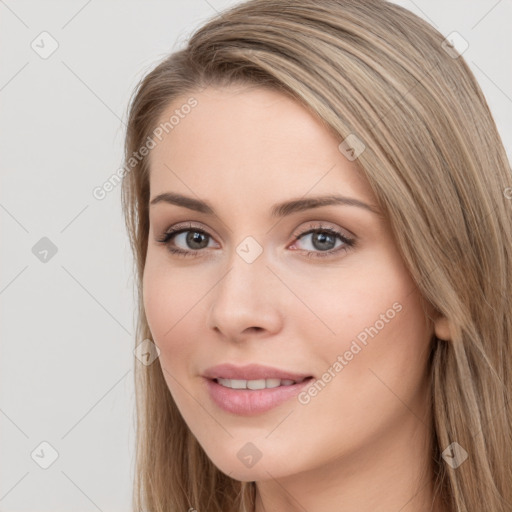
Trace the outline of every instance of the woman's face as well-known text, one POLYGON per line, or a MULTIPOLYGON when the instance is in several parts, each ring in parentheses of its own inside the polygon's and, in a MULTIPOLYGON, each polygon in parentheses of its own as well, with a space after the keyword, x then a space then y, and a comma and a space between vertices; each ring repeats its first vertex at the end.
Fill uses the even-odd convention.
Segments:
POLYGON ((169 389, 187 425, 218 469, 236 479, 254 481, 289 476, 341 461, 368 463, 367 455, 386 448, 393 457, 390 440, 423 428, 428 394, 427 361, 433 326, 425 318, 423 302, 398 252, 388 222, 378 214, 376 200, 367 181, 339 147, 340 141, 301 105, 273 90, 232 88, 206 89, 194 95, 197 105, 184 109, 188 96, 172 103, 160 120, 167 121, 178 108, 179 120, 150 152, 150 230, 143 284, 144 306, 153 338, 161 352, 158 360, 169 389), (321 206, 322 198, 335 196, 346 198, 321 206), (235 373, 213 367, 229 363, 235 373), (162 242, 172 228, 181 231, 162 242), (240 368, 248 365, 263 365, 268 369, 240 368))

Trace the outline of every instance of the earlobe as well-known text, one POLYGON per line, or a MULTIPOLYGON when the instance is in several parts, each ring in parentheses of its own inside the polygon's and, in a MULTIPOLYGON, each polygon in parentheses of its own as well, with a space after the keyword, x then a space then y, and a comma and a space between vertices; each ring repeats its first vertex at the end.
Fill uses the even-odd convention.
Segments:
POLYGON ((449 320, 445 316, 441 315, 434 321, 435 329, 435 334, 438 339, 445 340, 449 340, 452 338, 451 333, 449 320))

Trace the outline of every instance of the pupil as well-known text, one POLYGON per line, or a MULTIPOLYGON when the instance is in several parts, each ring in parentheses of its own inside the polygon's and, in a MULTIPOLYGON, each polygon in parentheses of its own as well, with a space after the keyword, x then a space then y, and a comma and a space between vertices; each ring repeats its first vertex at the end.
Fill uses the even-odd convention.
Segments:
POLYGON ((314 233, 313 240, 313 244, 316 249, 324 250, 328 250, 333 248, 335 246, 329 247, 334 242, 335 245, 334 235, 326 233, 314 233), (326 245, 324 245, 327 244, 327 248, 326 245))
POLYGON ((194 232, 189 232, 187 236, 187 243, 195 249, 199 249, 203 248, 207 246, 207 239, 205 234, 204 233, 194 232), (201 241, 206 241, 206 244, 201 245, 201 241), (195 247, 194 244, 197 244, 196 243, 200 245, 199 247, 195 247))

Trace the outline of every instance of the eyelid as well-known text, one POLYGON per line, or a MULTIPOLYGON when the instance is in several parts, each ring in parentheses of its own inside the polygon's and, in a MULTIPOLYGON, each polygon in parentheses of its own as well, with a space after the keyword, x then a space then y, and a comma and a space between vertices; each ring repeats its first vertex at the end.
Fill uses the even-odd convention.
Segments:
POLYGON ((308 221, 305 228, 303 223, 291 234, 295 241, 297 238, 306 234, 311 231, 321 230, 334 231, 338 232, 346 238, 354 241, 357 237, 353 233, 346 229, 328 222, 319 220, 317 221, 308 221))
MULTIPOLYGON (((324 221, 317 220, 319 221, 308 221, 306 228, 302 224, 292 232, 293 241, 295 241, 300 237, 305 235, 314 230, 321 230, 323 229, 328 230, 341 231, 345 238, 350 239, 356 239, 357 237, 347 229, 336 226, 330 225, 324 221)), ((213 238, 208 228, 202 227, 200 223, 196 223, 193 221, 185 221, 172 226, 165 229, 162 234, 164 236, 169 233, 176 234, 177 231, 188 229, 196 229, 204 232, 213 238)))
POLYGON ((184 222, 178 223, 167 228, 162 232, 162 237, 170 233, 175 234, 179 231, 195 230, 203 232, 212 238, 214 238, 210 232, 210 228, 203 227, 200 223, 196 223, 193 221, 188 221, 184 222))

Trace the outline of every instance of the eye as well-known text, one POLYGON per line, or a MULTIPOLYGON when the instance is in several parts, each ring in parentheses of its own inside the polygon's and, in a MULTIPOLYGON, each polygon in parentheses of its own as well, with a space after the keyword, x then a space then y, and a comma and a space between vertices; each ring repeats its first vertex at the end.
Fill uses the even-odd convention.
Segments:
POLYGON ((171 253, 182 256, 197 256, 201 250, 207 248, 212 238, 208 233, 201 229, 190 224, 187 226, 177 226, 167 230, 161 238, 157 239, 158 242, 164 244, 171 253), (176 245, 181 245, 182 247, 176 247, 176 245))
POLYGON ((292 247, 298 244, 296 243, 304 240, 303 244, 306 248, 300 249, 308 252, 307 257, 322 257, 331 256, 341 251, 346 251, 355 246, 355 239, 347 236, 339 230, 333 228, 320 225, 303 232, 294 235, 296 240, 292 247))
MULTIPOLYGON (((332 256, 343 251, 347 251, 356 245, 355 238, 350 237, 334 228, 321 225, 310 224, 309 230, 300 232, 294 234, 294 242, 290 249, 305 252, 308 258, 315 257, 323 257, 332 256), (297 244, 306 246, 301 248, 297 248, 297 244)), ((200 256, 204 249, 211 247, 212 237, 204 230, 189 223, 188 225, 178 225, 167 230, 157 241, 165 245, 171 253, 179 256, 190 257, 200 256)))

